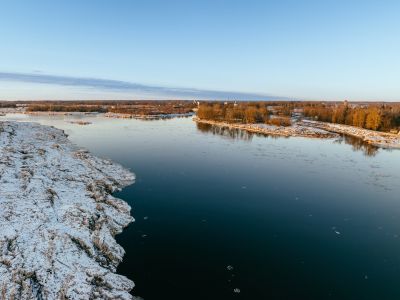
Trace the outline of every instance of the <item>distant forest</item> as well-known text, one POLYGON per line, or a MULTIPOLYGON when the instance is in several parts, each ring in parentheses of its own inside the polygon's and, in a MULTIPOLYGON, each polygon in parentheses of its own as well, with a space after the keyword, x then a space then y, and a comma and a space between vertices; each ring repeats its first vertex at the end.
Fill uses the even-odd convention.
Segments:
POLYGON ((152 101, 49 101, 24 103, 28 105, 26 109, 29 112, 44 112, 48 111, 57 112, 96 112, 105 113, 107 112, 136 115, 154 115, 177 114, 182 114, 192 112, 196 105, 193 101, 157 101, 152 101))
POLYGON ((280 126, 291 126, 291 109, 285 105, 275 106, 273 110, 271 108, 272 102, 249 102, 231 103, 213 102, 211 103, 201 103, 198 108, 197 115, 199 119, 211 120, 216 121, 221 121, 229 123, 241 123, 245 124, 258 123, 262 123, 280 126))
POLYGON ((379 131, 398 131, 400 127, 400 103, 366 103, 332 102, 297 102, 250 102, 230 103, 215 102, 201 103, 198 109, 197 115, 201 119, 220 121, 231 123, 264 123, 276 125, 286 126, 290 125, 293 118, 306 118, 326 122, 349 125, 379 131))
POLYGON ((373 130, 384 131, 397 130, 400 126, 400 104, 391 104, 387 103, 381 104, 369 104, 357 105, 346 102, 339 105, 332 105, 320 103, 310 104, 304 107, 303 113, 305 117, 321 121, 342 124, 354 126, 373 130))
POLYGON ((32 104, 27 107, 26 111, 31 112, 86 112, 107 112, 108 110, 104 106, 96 105, 86 105, 72 104, 68 105, 58 104, 32 104))

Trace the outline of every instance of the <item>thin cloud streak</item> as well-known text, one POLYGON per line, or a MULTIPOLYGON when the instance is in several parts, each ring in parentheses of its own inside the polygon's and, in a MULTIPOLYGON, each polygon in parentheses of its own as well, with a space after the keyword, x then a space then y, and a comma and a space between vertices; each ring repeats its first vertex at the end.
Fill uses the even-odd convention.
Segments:
POLYGON ((22 73, 0 72, 0 81, 9 81, 56 85, 72 87, 83 87, 111 92, 140 93, 150 95, 154 95, 154 99, 158 96, 175 98, 190 99, 194 98, 197 99, 246 100, 268 100, 272 99, 279 100, 284 100, 284 97, 277 97, 270 95, 266 95, 254 93, 235 92, 227 91, 218 91, 187 88, 172 88, 166 87, 145 85, 123 81, 94 78, 88 78, 61 76, 38 73, 22 73))

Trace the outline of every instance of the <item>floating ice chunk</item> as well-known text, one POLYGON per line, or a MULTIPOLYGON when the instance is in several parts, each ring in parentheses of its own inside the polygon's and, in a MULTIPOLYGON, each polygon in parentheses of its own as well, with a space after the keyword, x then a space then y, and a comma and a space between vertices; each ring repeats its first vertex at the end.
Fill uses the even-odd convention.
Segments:
POLYGON ((232 271, 234 269, 232 265, 229 265, 226 267, 228 271, 232 271))
POLYGON ((232 291, 235 293, 239 293, 242 291, 238 288, 236 288, 232 291))
POLYGON ((340 235, 341 235, 341 231, 340 233, 336 228, 337 227, 332 227, 332 231, 333 230, 335 234, 340 235))

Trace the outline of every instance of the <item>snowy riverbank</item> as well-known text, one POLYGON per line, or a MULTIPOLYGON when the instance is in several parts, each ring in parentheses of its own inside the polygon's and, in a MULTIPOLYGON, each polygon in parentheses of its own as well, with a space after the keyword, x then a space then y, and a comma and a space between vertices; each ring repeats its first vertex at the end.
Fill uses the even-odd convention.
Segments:
POLYGON ((369 130, 352 126, 322 122, 314 121, 304 120, 299 123, 303 126, 307 126, 311 128, 316 128, 332 132, 353 136, 359 138, 365 142, 372 145, 379 147, 386 148, 396 148, 400 149, 400 134, 395 134, 383 132, 369 130))
POLYGON ((117 266, 121 261, 125 251, 116 243, 114 236, 132 221, 129 204, 112 196, 111 193, 134 182, 134 175, 119 165, 93 156, 86 151, 76 149, 61 130, 32 123, 0 122, 0 274, 0 299, 133 299, 129 292, 134 286, 133 282, 125 277, 115 274, 117 266))
POLYGON ((271 135, 283 136, 288 137, 293 136, 315 138, 333 138, 337 137, 341 134, 352 136, 360 139, 367 143, 378 147, 387 148, 396 148, 400 149, 400 134, 394 134, 369 130, 361 128, 339 124, 321 122, 305 120, 295 122, 290 126, 285 127, 263 124, 242 124, 219 122, 194 118, 193 120, 196 122, 218 126, 245 130, 249 132, 271 135))
POLYGON ((198 118, 194 118, 193 120, 199 123, 207 124, 216 126, 232 128, 244 130, 255 133, 288 137, 293 136, 301 137, 318 138, 331 138, 338 137, 337 133, 328 132, 328 131, 316 128, 312 128, 309 126, 303 126, 299 124, 295 124, 291 126, 283 127, 285 126, 277 126, 265 124, 241 124, 233 123, 219 122, 207 120, 203 120, 198 118))

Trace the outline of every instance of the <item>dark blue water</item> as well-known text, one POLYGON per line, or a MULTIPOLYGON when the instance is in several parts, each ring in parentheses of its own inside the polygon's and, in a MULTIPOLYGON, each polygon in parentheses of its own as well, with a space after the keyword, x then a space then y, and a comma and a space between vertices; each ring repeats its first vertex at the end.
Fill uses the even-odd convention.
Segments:
POLYGON ((136 220, 117 239, 127 253, 118 271, 136 282, 133 293, 147 300, 154 299, 400 299, 400 151, 387 151, 365 146, 354 139, 326 140, 298 138, 272 138, 204 126, 198 127, 189 118, 164 121, 117 120, 93 118, 93 124, 88 126, 69 124, 62 120, 40 117, 35 120, 65 129, 73 141, 99 155, 119 162, 136 173, 138 181, 117 194, 132 206, 132 213, 136 220))

